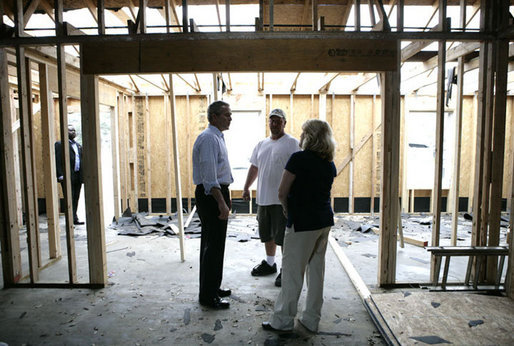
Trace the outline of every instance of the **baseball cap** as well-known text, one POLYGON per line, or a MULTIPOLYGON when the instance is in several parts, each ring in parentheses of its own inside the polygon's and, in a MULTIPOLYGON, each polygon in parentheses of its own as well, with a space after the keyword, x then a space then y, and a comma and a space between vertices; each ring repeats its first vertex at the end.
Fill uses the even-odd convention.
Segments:
POLYGON ((278 109, 274 109, 270 112, 269 117, 276 116, 280 117, 284 119, 286 119, 286 118, 285 114, 283 110, 276 108, 278 109))

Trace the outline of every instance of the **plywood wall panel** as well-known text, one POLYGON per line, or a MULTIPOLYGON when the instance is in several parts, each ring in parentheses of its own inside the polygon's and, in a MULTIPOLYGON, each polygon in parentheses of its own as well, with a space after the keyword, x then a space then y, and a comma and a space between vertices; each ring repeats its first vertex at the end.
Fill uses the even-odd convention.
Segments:
MULTIPOLYGON (((372 137, 367 142, 354 157, 354 172, 353 176, 354 182, 354 197, 369 197, 371 194, 371 187, 372 151, 372 137)), ((362 139, 368 136, 372 131, 372 122, 373 98, 369 96, 355 96, 355 125, 354 142, 356 147, 360 143, 362 139)))
MULTIPOLYGON (((336 143, 336 150, 334 162, 337 167, 350 152, 350 96, 335 96, 334 99, 327 97, 327 109, 331 109, 332 126, 334 136, 336 143)), ((332 197, 348 197, 349 185, 349 170, 348 165, 335 180, 332 190, 332 197)))
POLYGON ((471 175, 474 170, 472 157, 474 154, 474 143, 473 139, 476 134, 474 132, 474 125, 475 120, 473 107, 474 103, 472 96, 465 96, 463 99, 462 128, 461 127, 462 134, 461 155, 460 174, 459 197, 468 197, 469 195, 471 179, 471 175))
MULTIPOLYGON (((156 97, 149 97, 149 104, 150 120, 152 125, 150 129, 151 147, 151 164, 152 174, 151 189, 153 198, 165 198, 166 194, 166 185, 168 174, 166 170, 166 156, 169 155, 174 156, 170 149, 166 145, 166 126, 164 110, 164 96, 158 96, 156 97)), ((172 189, 172 193, 175 193, 175 189, 173 185, 172 189)), ((174 178, 174 172, 172 171, 173 180, 174 178)))

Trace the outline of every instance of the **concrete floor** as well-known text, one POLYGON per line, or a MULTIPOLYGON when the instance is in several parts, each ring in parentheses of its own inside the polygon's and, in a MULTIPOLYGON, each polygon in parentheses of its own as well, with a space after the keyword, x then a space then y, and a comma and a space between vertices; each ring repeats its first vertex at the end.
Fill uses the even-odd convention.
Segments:
MULTIPOLYGON (((379 235, 371 231, 363 233, 357 229, 362 225, 379 224, 378 214, 374 217, 367 215, 359 214, 349 215, 341 214, 336 216, 336 224, 332 229, 333 235, 365 283, 373 290, 377 285, 378 251, 379 235)), ((430 283, 430 254, 425 248, 406 243, 402 249, 398 241, 397 246, 397 252, 396 283, 430 283)), ((427 241, 431 244, 432 229, 430 225, 420 223, 431 222, 432 216, 425 214, 404 214, 402 218, 403 232, 404 236, 419 240, 427 241)), ((449 269, 448 282, 464 282, 468 257, 452 257, 449 269)), ((457 246, 471 246, 471 237, 472 221, 464 219, 463 213, 460 213, 458 221, 457 246)), ((451 214, 442 214, 441 221, 440 246, 451 246, 451 214)), ((500 246, 507 246, 507 222, 502 221, 500 231, 500 246)), ((504 265, 502 282, 508 266, 504 265)), ((501 215, 506 219, 510 218, 508 212, 501 215)))
MULTIPOLYGON (((264 250, 259 240, 239 242, 237 237, 228 237, 225 258, 224 286, 232 289, 234 294, 230 297, 231 309, 222 311, 213 311, 202 307, 197 303, 198 285, 198 258, 200 241, 197 237, 185 240, 186 262, 180 262, 179 238, 152 235, 139 237, 118 236, 115 230, 106 229, 108 285, 105 289, 0 289, 0 341, 12 345, 32 344, 101 345, 133 344, 196 345, 202 344, 223 345, 343 345, 385 344, 372 322, 359 297, 330 247, 327 251, 324 303, 319 333, 314 335, 297 326, 293 333, 280 335, 262 330, 260 324, 269 317, 280 289, 273 286, 275 276, 256 278, 250 275, 251 268, 263 259, 264 250)), ((80 225, 76 230, 76 240, 79 281, 87 282, 86 228, 80 225)), ((41 282, 66 282, 65 237, 61 235, 64 258, 41 273, 41 282)), ((42 227, 41 236, 44 245, 45 231, 42 227)), ((233 220, 234 228, 241 228, 239 223, 233 220)), ((303 307, 304 293, 298 308, 303 307)), ((25 239, 21 239, 22 247, 26 247, 25 239)), ((249 225, 255 221, 249 217, 249 225)), ((22 254, 26 257, 26 248, 22 254)))

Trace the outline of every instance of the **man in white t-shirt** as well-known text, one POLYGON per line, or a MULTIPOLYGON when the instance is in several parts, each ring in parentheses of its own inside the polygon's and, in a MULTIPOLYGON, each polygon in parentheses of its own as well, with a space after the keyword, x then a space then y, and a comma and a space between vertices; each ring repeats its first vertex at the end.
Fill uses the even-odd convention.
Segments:
MULTIPOLYGON (((300 150, 298 140, 285 133, 286 117, 284 111, 280 109, 273 109, 269 115, 269 127, 271 136, 259 142, 253 151, 250 161, 251 165, 248 172, 243 192, 243 198, 249 202, 250 198, 249 188, 258 177, 256 202, 258 206, 257 217, 261 242, 265 243, 266 259, 252 269, 251 276, 263 276, 272 274, 277 272, 277 267, 275 261, 276 247, 283 245, 284 236, 287 219, 284 215, 282 207, 278 197, 278 189, 285 166, 292 154, 300 150)), ((275 280, 275 285, 281 287, 281 272, 275 280)))

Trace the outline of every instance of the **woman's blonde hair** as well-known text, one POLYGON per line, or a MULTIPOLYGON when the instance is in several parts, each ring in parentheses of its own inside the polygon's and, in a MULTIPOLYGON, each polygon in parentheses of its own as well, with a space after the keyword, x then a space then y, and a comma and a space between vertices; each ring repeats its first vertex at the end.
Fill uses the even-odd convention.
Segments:
POLYGON ((332 130, 329 124, 324 121, 316 119, 309 119, 302 126, 303 131, 300 143, 300 147, 304 150, 308 150, 316 152, 320 157, 329 161, 333 161, 335 148, 335 140, 333 139, 332 130))

